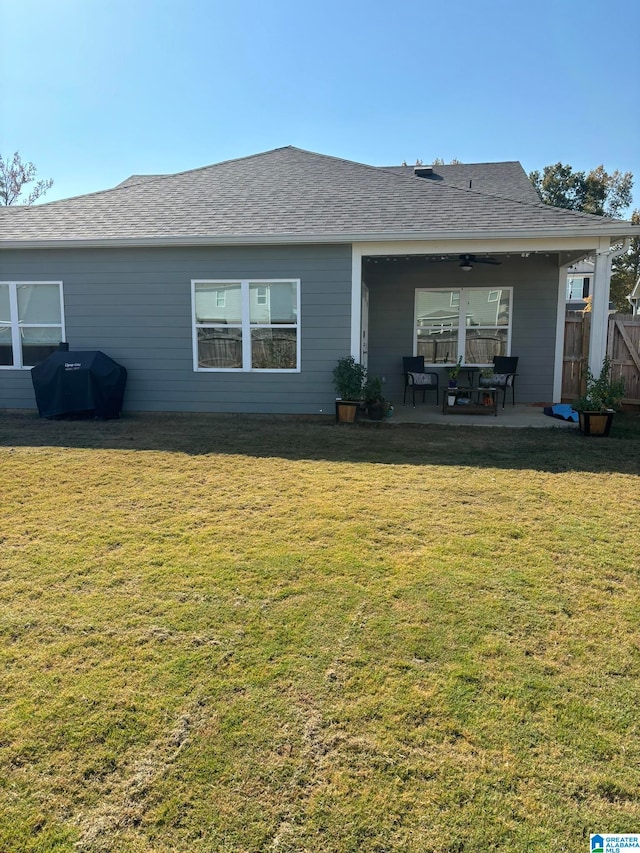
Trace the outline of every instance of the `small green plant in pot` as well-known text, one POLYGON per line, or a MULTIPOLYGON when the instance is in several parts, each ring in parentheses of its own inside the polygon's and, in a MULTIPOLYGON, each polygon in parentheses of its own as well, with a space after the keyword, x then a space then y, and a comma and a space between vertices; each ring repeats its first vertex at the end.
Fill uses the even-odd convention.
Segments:
POLYGON ((609 358, 605 356, 600 374, 597 379, 587 367, 586 391, 584 395, 572 404, 573 408, 578 412, 581 431, 586 435, 598 435, 607 436, 610 430, 614 413, 619 407, 625 393, 625 386, 622 378, 615 381, 611 379, 611 364, 609 358))
POLYGON ((374 377, 366 380, 363 390, 364 403, 368 418, 372 420, 382 420, 388 412, 389 408, 389 404, 383 394, 382 385, 382 381, 380 377, 374 377))
POLYGON ((481 369, 479 379, 479 390, 485 389, 481 395, 481 401, 483 405, 488 406, 493 405, 495 398, 489 390, 493 388, 495 374, 494 367, 481 369))
POLYGON ((341 422, 354 422, 363 397, 363 389, 366 379, 366 368, 355 360, 353 356, 339 358, 337 364, 333 371, 334 386, 338 397, 336 401, 336 419, 341 422))
POLYGON ((494 368, 485 368, 481 369, 480 374, 480 380, 482 380, 482 384, 489 386, 495 375, 494 368))
POLYGON ((462 368, 462 356, 460 356, 454 367, 448 370, 448 375, 449 379, 448 386, 451 388, 457 388, 457 382, 460 371, 462 368))

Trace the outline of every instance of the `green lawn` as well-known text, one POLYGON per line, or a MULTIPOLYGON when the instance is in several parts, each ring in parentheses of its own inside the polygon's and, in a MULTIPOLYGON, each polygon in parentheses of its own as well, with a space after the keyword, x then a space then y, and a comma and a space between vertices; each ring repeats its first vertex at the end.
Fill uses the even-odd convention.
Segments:
POLYGON ((113 422, 43 421, 30 414, 0 414, 0 852, 169 853, 227 851, 452 853, 456 851, 586 851, 590 832, 637 832, 640 828, 640 577, 638 551, 640 430, 637 417, 618 417, 610 439, 586 439, 573 430, 515 430, 463 427, 346 427, 325 423, 225 416, 132 416, 113 422))

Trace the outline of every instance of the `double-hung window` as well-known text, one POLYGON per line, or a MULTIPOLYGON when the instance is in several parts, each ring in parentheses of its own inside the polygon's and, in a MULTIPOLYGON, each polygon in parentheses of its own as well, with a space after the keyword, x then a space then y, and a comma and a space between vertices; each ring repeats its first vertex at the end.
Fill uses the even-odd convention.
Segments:
POLYGON ((244 280, 192 280, 192 289, 194 367, 195 371, 245 371, 296 372, 300 370, 300 326, 299 317, 300 281, 291 279, 244 280))
POLYGON ((495 355, 506 355, 510 354, 512 315, 512 288, 475 288, 417 289, 415 303, 415 350, 418 355, 423 355, 427 364, 454 362, 461 358, 463 363, 473 365, 490 365, 495 355))
POLYGON ((29 368, 35 365, 56 350, 60 341, 64 340, 64 318, 62 282, 50 282, 0 282, 0 368, 29 368))

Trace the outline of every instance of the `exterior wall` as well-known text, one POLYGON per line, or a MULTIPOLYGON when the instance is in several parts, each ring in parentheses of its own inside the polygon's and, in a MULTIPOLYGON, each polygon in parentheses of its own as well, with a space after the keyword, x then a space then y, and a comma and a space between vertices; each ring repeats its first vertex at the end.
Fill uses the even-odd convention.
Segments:
MULTIPOLYGON (((335 396, 331 374, 337 358, 350 353, 351 271, 351 245, 322 246, 181 248, 5 251, 0 256, 0 281, 63 280, 66 332, 71 350, 99 349, 126 367, 129 373, 124 410, 293 413, 332 413, 335 396), (299 333, 301 337, 301 372, 288 374, 261 372, 203 373, 193 371, 191 279, 260 278, 300 278, 299 333)), ((36 404, 29 370, 1 369, 0 374, 0 408, 33 408, 36 404)))
MULTIPOLYGON (((558 257, 532 254, 529 258, 503 257, 500 266, 478 264, 469 272, 461 271, 457 264, 420 261, 365 263, 364 279, 370 290, 369 333, 369 374, 386 377, 385 396, 395 402, 402 402, 404 383, 402 372, 402 356, 413 355, 414 337, 414 304, 416 288, 459 287, 513 287, 511 354, 519 357, 516 402, 551 402, 553 397, 555 337, 558 302, 558 257)), ((446 369, 441 370, 441 386, 447 384, 446 369)))

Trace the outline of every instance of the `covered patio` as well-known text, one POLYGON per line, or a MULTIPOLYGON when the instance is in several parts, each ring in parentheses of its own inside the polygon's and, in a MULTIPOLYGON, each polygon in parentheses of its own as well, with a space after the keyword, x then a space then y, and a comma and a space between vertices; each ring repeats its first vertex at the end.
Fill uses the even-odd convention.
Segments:
MULTIPOLYGON (((576 258, 593 254, 596 268, 588 364, 597 375, 605 353, 610 263, 616 252, 614 238, 582 236, 566 238, 521 236, 517 239, 488 239, 481 241, 426 241, 354 246, 352 292, 352 354, 366 365, 370 376, 380 376, 385 384, 385 396, 395 402, 403 401, 403 356, 424 356, 425 370, 438 374, 441 394, 447 383, 447 372, 458 359, 478 371, 491 366, 494 355, 518 357, 516 401, 527 406, 510 416, 518 425, 556 425, 561 422, 543 415, 541 403, 561 402, 567 269, 576 258)), ((430 413, 418 416, 452 421, 438 409, 429 406, 430 413)), ((401 415, 411 420, 417 415, 412 406, 401 415)), ((463 422, 472 424, 472 415, 465 415, 463 422)), ((478 423, 485 423, 487 416, 479 415, 478 423)))

